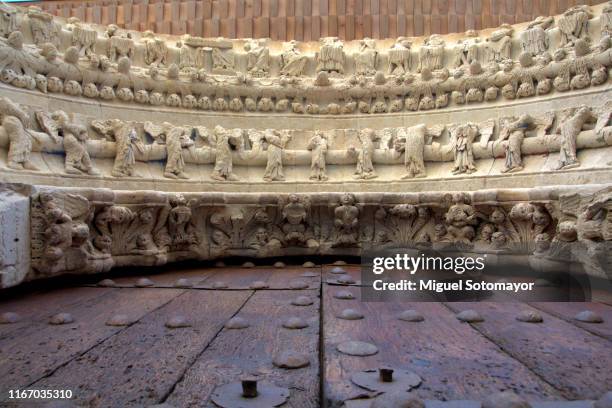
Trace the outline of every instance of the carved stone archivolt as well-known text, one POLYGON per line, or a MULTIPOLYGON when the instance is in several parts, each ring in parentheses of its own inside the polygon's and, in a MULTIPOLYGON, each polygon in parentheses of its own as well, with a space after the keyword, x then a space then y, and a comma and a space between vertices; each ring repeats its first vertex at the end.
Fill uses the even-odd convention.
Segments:
POLYGON ((190 109, 241 112, 275 112, 322 115, 395 113, 403 111, 441 109, 456 105, 530 97, 606 84, 611 59, 610 38, 610 4, 598 6, 576 6, 557 17, 539 17, 525 27, 502 26, 486 35, 472 30, 453 38, 435 35, 422 39, 399 38, 389 47, 369 38, 347 44, 336 37, 322 38, 318 47, 292 42, 281 44, 259 39, 232 41, 223 38, 211 39, 187 35, 180 37, 160 37, 151 32, 136 33, 113 26, 102 27, 84 23, 73 17, 63 21, 33 6, 26 9, 3 5, 0 24, 0 57, 0 78, 4 83, 23 88, 117 102, 190 109), (589 34, 589 26, 601 28, 589 34))

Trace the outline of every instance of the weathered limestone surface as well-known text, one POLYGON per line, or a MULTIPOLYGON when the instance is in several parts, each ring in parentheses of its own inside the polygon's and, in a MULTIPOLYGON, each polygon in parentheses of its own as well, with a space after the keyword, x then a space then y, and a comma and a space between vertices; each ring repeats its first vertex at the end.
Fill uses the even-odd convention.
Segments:
POLYGON ((24 281, 31 272, 30 267, 30 207, 29 188, 21 185, 0 185, 0 288, 14 286, 24 281))

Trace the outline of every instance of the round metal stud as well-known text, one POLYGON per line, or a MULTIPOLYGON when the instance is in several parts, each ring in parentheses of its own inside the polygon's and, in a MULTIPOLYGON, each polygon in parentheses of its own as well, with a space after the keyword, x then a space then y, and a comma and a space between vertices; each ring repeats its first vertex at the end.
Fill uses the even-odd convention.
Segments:
POLYGON ((49 323, 53 325, 60 325, 73 323, 75 320, 71 314, 69 313, 58 313, 50 318, 49 323))
POLYGON ((300 280, 296 280, 291 282, 290 281, 289 288, 292 289, 297 290, 301 289, 305 289, 309 287, 309 285, 307 282, 300 280))
POLYGON ((330 273, 335 274, 346 274, 346 270, 340 267, 335 267, 330 270, 330 273))
POLYGON ((346 264, 348 263, 342 260, 338 260, 334 262, 333 265, 340 266, 348 265, 346 264))
POLYGON ((581 312, 580 312, 575 316, 575 320, 587 323, 599 324, 604 322, 603 318, 598 314, 590 310, 586 310, 581 312))
POLYGON ((12 312, 5 312, 1 314, 0 315, 0 324, 11 324, 16 323, 20 320, 20 316, 16 313, 12 312))
POLYGON ((123 314, 119 314, 112 316, 105 324, 108 326, 128 326, 131 322, 128 316, 123 314))
POLYGON ((136 281, 135 286, 144 288, 145 287, 151 287, 155 285, 155 284, 151 279, 147 278, 141 278, 136 281))
POLYGON ((539 323, 543 322, 543 317, 538 313, 534 311, 526 310, 524 310, 517 315, 516 320, 519 321, 529 323, 539 323))
POLYGON ((303 319, 299 317, 290 317, 282 323, 282 326, 287 329, 303 329, 309 326, 307 322, 303 319))
POLYGON ((469 309, 470 310, 465 310, 457 314, 456 317, 459 320, 463 322, 470 323, 482 322, 484 319, 477 311, 469 309))
POLYGON ((222 281, 214 281, 211 287, 214 289, 223 289, 228 287, 227 283, 226 283, 222 281))
POLYGON ((290 394, 288 389, 279 387, 269 384, 256 382, 255 389, 257 393, 255 397, 251 397, 253 384, 248 382, 245 386, 244 381, 230 383, 217 387, 213 392, 211 396, 213 403, 223 408, 264 408, 277 407, 285 403, 288 399, 290 394))
POLYGON ((274 269, 275 268, 285 268, 286 266, 286 264, 280 261, 278 261, 273 264, 274 269))
POLYGON ((286 351, 276 356, 273 360, 273 363, 276 367, 290 369, 295 369, 305 367, 311 364, 310 363, 308 356, 304 354, 291 351, 286 351))
POLYGON ((310 261, 306 261, 302 266, 305 268, 312 268, 316 267, 316 264, 310 261))
POLYGON ((189 280, 184 278, 180 278, 174 283, 174 287, 179 288, 191 288, 193 285, 189 280))
POLYGON ((418 375, 410 371, 393 368, 386 367, 376 370, 367 370, 356 373, 351 376, 351 381, 358 386, 367 390, 377 392, 408 391, 420 385, 423 380, 418 375))
POLYGON ((378 349, 374 344, 358 341, 346 341, 337 345, 337 350, 344 354, 355 356, 369 356, 378 353, 378 349))
POLYGON ((406 310, 401 313, 398 317, 399 320, 410 322, 421 322, 425 320, 423 316, 415 310, 409 309, 411 310, 406 310))
POLYGON ((247 320, 241 317, 234 317, 229 320, 228 320, 224 326, 227 329, 244 329, 249 327, 250 326, 247 320))
POLYGON ((172 316, 165 324, 166 327, 171 329, 180 328, 190 327, 191 325, 184 316, 172 316))
POLYGON ((255 266, 256 265, 252 262, 248 261, 244 263, 243 263, 242 267, 245 268, 254 268, 255 266))
POLYGON ((354 299, 355 297, 350 291, 344 290, 339 290, 341 291, 337 291, 334 295, 334 298, 343 300, 347 300, 354 299))
POLYGON ((256 289, 254 290, 261 289, 265 289, 269 287, 269 286, 266 282, 262 281, 255 281, 250 284, 250 289, 256 289))
POLYGON ((346 274, 339 276, 336 280, 337 283, 345 285, 351 285, 356 284, 356 282, 350 275, 346 274))
POLYGON ((354 309, 344 309, 338 316, 338 318, 346 320, 359 320, 364 318, 364 315, 360 312, 354 309))
POLYGON ((102 287, 115 287, 117 286, 116 282, 111 279, 103 279, 97 283, 97 286, 102 287))
POLYGON ((291 301, 291 304, 295 306, 308 306, 313 304, 314 302, 310 297, 306 296, 298 296, 298 297, 291 301))
POLYGON ((318 277, 319 275, 319 274, 314 272, 308 271, 301 274, 302 277, 311 278, 318 277))

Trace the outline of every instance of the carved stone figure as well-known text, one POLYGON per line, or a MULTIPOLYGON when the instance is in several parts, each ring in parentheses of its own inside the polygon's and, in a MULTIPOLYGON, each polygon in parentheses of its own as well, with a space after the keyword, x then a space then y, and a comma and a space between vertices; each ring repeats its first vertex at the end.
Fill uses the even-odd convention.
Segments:
POLYGON ((17 10, 5 3, 0 3, 0 37, 7 37, 11 32, 19 30, 19 25, 17 19, 17 10))
POLYGON ((566 11, 558 20, 558 25, 561 35, 561 39, 560 46, 573 45, 576 40, 588 37, 588 24, 590 16, 589 7, 585 5, 575 6, 566 11))
POLYGON ((559 159, 559 163, 556 169, 568 169, 580 166, 577 156, 576 140, 578 136, 587 122, 593 119, 593 115, 589 108, 585 106, 581 106, 576 112, 559 125, 556 133, 561 135, 561 143, 559 159))
POLYGON ((95 53, 95 46, 98 34, 95 30, 84 24, 76 17, 71 17, 68 21, 67 27, 72 33, 71 44, 79 49, 79 56, 85 56, 89 57, 95 53))
POLYGON ((192 223, 192 212, 186 200, 182 194, 176 194, 175 196, 170 198, 169 202, 171 209, 168 215, 167 226, 169 236, 171 240, 172 249, 177 250, 185 250, 190 248, 198 243, 198 240, 195 229, 192 223))
POLYGON ((108 56, 111 61, 115 62, 121 57, 127 57, 131 59, 133 57, 135 50, 135 45, 130 33, 121 30, 118 26, 112 24, 108 26, 105 34, 108 39, 108 56))
POLYGON ((136 176, 134 169, 135 163, 135 149, 139 150, 142 154, 144 147, 137 134, 135 128, 130 124, 116 119, 103 121, 95 120, 91 124, 92 128, 105 137, 108 141, 115 142, 115 158, 113 168, 111 174, 115 177, 121 177, 136 176))
POLYGON ((143 33, 142 41, 144 44, 145 51, 144 60, 147 65, 165 65, 167 60, 168 50, 166 43, 163 39, 157 38, 153 32, 148 30, 143 33))
POLYGON ((294 76, 300 76, 304 73, 305 67, 308 61, 308 57, 300 52, 299 50, 297 41, 293 40, 285 44, 285 49, 281 55, 282 65, 281 72, 280 70, 281 75, 294 76))
POLYGON ((263 137, 268 146, 267 149, 267 163, 263 178, 266 181, 284 181, 285 178, 283 170, 283 151, 288 143, 291 139, 290 133, 286 131, 279 131, 267 129, 263 137))
POLYGON ((167 153, 167 160, 164 173, 164 177, 173 178, 189 179, 187 175, 184 171, 185 167, 185 163, 183 154, 186 149, 192 149, 194 144, 194 143, 190 136, 190 132, 186 129, 182 127, 177 127, 165 122, 163 125, 163 135, 165 135, 165 141, 167 153))
POLYGON ((486 39, 485 46, 485 62, 499 62, 511 58, 513 29, 510 25, 504 24, 496 30, 486 39))
POLYGON ((359 217, 360 211, 356 205, 356 199, 354 195, 349 193, 342 194, 340 201, 340 205, 334 209, 334 224, 333 247, 350 247, 359 245, 359 217))
POLYGON ((355 55, 356 71, 357 75, 373 75, 376 73, 376 69, 378 53, 376 49, 376 41, 369 38, 365 38, 359 41, 359 52, 355 55))
POLYGON ((407 174, 401 178, 407 179, 417 177, 426 177, 426 172, 424 160, 424 150, 427 134, 427 129, 425 125, 419 125, 408 128, 401 128, 398 132, 394 147, 397 152, 404 152, 404 162, 407 174))
POLYGON ((349 148, 349 154, 357 157, 357 162, 356 169, 354 174, 357 179, 371 179, 377 177, 373 164, 373 156, 375 147, 374 142, 378 137, 372 129, 367 128, 358 131, 357 135, 361 149, 357 150, 354 146, 349 148))
POLYGON ((344 63, 345 59, 343 42, 338 37, 325 37, 320 39, 320 49, 317 55, 317 66, 316 71, 336 72, 341 74, 344 73, 344 63))
POLYGON ((10 33, 6 42, 0 40, 0 71, 3 76, 3 82, 13 83, 16 78, 22 75, 27 75, 33 78, 37 70, 41 69, 41 62, 30 52, 24 48, 23 41, 23 34, 19 31, 15 31, 10 33), (4 78, 10 71, 14 76, 8 79, 4 78))
POLYGON ((510 172, 519 171, 523 169, 522 158, 522 152, 521 150, 526 131, 533 128, 533 119, 528 115, 523 115, 515 121, 508 121, 502 127, 500 134, 500 140, 503 144, 506 156, 504 170, 502 170, 503 173, 510 172))
POLYGON ((454 174, 467 173, 472 173, 476 171, 473 150, 473 143, 478 133, 477 127, 472 122, 464 125, 460 125, 454 129, 451 133, 450 149, 453 151, 454 157, 454 165, 452 173, 454 174))
POLYGON ((38 169, 31 161, 30 157, 32 149, 32 140, 41 141, 43 135, 25 128, 21 120, 15 116, 7 115, 3 117, 2 125, 8 136, 9 141, 8 160, 7 164, 9 168, 17 170, 24 170, 22 169, 37 171, 38 169))
POLYGON ((311 204, 307 196, 300 196, 296 194, 292 194, 286 199, 280 196, 278 204, 281 210, 281 218, 280 222, 282 231, 284 235, 283 240, 284 246, 306 246, 310 248, 315 248, 319 246, 318 242, 314 239, 310 230, 308 220, 310 216, 311 204))
POLYGON ((245 42, 244 48, 247 53, 247 72, 255 77, 267 76, 270 68, 270 54, 265 39, 252 39, 245 42))
POLYGON ((27 13, 28 19, 33 40, 36 45, 41 46, 46 43, 50 43, 58 47, 60 44, 59 34, 61 30, 60 25, 55 22, 52 15, 42 11, 42 9, 36 6, 29 6, 27 13))
POLYGON ((234 55, 232 49, 224 49, 216 47, 207 47, 203 50, 211 52, 212 61, 213 69, 222 72, 228 72, 226 71, 234 72, 235 70, 234 55))
POLYGON ((444 62, 445 43, 441 36, 436 34, 434 34, 427 38, 419 50, 419 66, 418 71, 420 72, 426 68, 432 71, 443 68, 444 62))
POLYGON ((612 2, 608 2, 604 8, 600 17, 601 31, 601 36, 602 38, 607 36, 612 38, 612 2))
POLYGON ((307 147, 312 152, 310 180, 325 181, 329 179, 326 173, 326 156, 328 149, 328 140, 326 135, 320 131, 315 131, 315 135, 311 138, 307 147))
POLYGON ((473 30, 468 30, 465 35, 466 38, 458 40, 453 49, 453 56, 452 67, 455 68, 465 65, 470 65, 473 61, 477 61, 479 57, 479 48, 480 38, 477 37, 477 32, 473 30))
POLYGON ((231 181, 235 181, 239 180, 237 176, 233 174, 232 147, 236 147, 240 146, 241 139, 239 137, 232 135, 229 131, 218 125, 214 129, 211 139, 214 143, 216 153, 215 154, 215 165, 212 173, 211 178, 216 180, 223 181, 227 180, 231 181))
POLYGON ((472 241, 475 237, 475 232, 474 227, 477 223, 476 212, 473 206, 470 205, 470 199, 468 194, 464 193, 457 193, 452 196, 452 200, 453 204, 450 207, 445 216, 448 234, 451 241, 458 244, 462 244, 470 246, 472 241))
POLYGON ((547 30, 551 28, 554 23, 554 17, 546 17, 540 16, 530 23, 525 30, 525 31, 520 34, 521 45, 523 52, 527 52, 533 55, 538 55, 547 51, 550 43, 547 30))
POLYGON ((403 37, 399 37, 391 47, 388 52, 389 63, 388 68, 388 73, 394 75, 402 75, 410 72, 410 70, 412 63, 412 56, 411 52, 412 42, 403 37))

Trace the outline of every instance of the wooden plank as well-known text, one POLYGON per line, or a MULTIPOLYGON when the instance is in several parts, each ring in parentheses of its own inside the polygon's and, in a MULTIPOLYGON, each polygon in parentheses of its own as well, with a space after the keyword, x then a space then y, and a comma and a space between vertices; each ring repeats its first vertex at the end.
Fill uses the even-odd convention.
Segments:
POLYGON ((511 390, 531 400, 560 399, 558 392, 519 362, 500 351, 498 347, 475 331, 468 324, 460 323, 444 305, 432 302, 412 303, 390 302, 359 302, 359 288, 339 288, 323 285, 323 324, 325 375, 324 394, 327 403, 336 407, 342 401, 364 394, 364 390, 358 388, 349 381, 353 373, 386 365, 413 371, 423 378, 421 386, 412 392, 421 398, 442 400, 457 399, 476 399, 501 390, 511 390), (340 354, 336 349, 337 344, 350 340, 364 341, 377 345, 379 353, 368 357, 356 357, 340 354), (398 320, 397 315, 405 309, 415 309, 426 318, 423 322, 411 323, 398 320), (366 317, 362 320, 343 320, 336 317, 345 308, 357 309, 366 317), (356 300, 337 300, 332 295, 340 289, 350 291, 355 294, 356 300))
POLYGON ((612 307, 601 303, 593 302, 539 302, 535 303, 530 303, 531 306, 544 311, 564 320, 592 333, 612 341, 612 307), (585 310, 590 310, 600 315, 604 319, 603 323, 598 324, 586 323, 573 319, 576 315, 585 310))
MULTIPOLYGON (((154 287, 166 288, 169 287, 174 287, 175 282, 179 279, 188 279, 191 283, 195 285, 207 279, 215 270, 215 268, 203 268, 195 266, 195 267, 176 268, 165 270, 161 273, 151 268, 141 268, 142 274, 113 278, 118 287, 134 287, 139 279, 144 278, 148 278, 154 282, 154 287)), ((92 279, 92 283, 98 282, 99 278, 95 280, 92 279)))
POLYGON ((43 379, 35 384, 33 388, 50 389, 74 389, 76 400, 81 403, 94 395, 99 406, 145 406, 162 401, 185 371, 218 333, 225 322, 239 310, 252 291, 213 292, 192 290, 186 292, 169 303, 146 316, 137 323, 129 327, 55 372, 52 376, 43 379), (172 317, 182 314, 193 326, 177 329, 167 329, 164 324, 172 317))
POLYGON ((317 297, 313 296, 314 304, 306 307, 291 306, 290 302, 297 295, 293 291, 258 291, 248 301, 237 315, 247 320, 250 324, 250 328, 239 330, 223 330, 191 367, 165 402, 172 406, 215 406, 208 400, 215 387, 233 381, 238 381, 241 375, 260 372, 262 380, 283 387, 290 388, 290 397, 287 404, 282 406, 299 408, 319 407, 319 305, 317 297), (288 349, 308 355, 311 364, 305 368, 290 370, 277 368, 272 363, 274 356, 288 349), (282 321, 293 316, 300 317, 310 323, 307 328, 299 330, 289 330, 281 327, 282 321))
POLYGON ((486 321, 473 325, 474 328, 493 341, 508 354, 520 361, 549 383, 556 387, 566 399, 596 399, 607 391, 612 380, 612 356, 610 352, 611 342, 591 334, 575 326, 546 313, 541 313, 544 320, 542 324, 524 323, 516 320, 516 315, 525 310, 536 310, 525 304, 516 302, 488 303, 448 303, 449 307, 456 311, 467 309, 477 310, 486 321))
MULTIPOLYGON (((106 321, 115 314, 127 314, 131 321, 135 321, 179 295, 182 291, 161 289, 153 290, 105 289, 91 289, 105 292, 105 295, 60 308, 50 308, 47 312, 51 315, 61 312, 70 313, 75 319, 74 323, 62 325, 51 325, 46 321, 37 321, 15 334, 10 334, 0 341, 0 399, 6 397, 6 390, 26 387, 55 372, 61 372, 64 365, 79 360, 73 360, 115 334, 122 331, 126 327, 116 327, 104 325, 106 321)), ((63 382, 64 386, 58 388, 76 390, 76 380, 63 382)), ((89 359, 86 364, 92 364, 89 359)))
POLYGON ((217 282, 223 282, 227 285, 227 289, 248 289, 253 282, 258 281, 262 281, 266 282, 272 273, 272 268, 266 267, 247 268, 231 267, 225 267, 223 268, 212 269, 210 274, 206 279, 195 286, 197 288, 210 288, 217 282))

